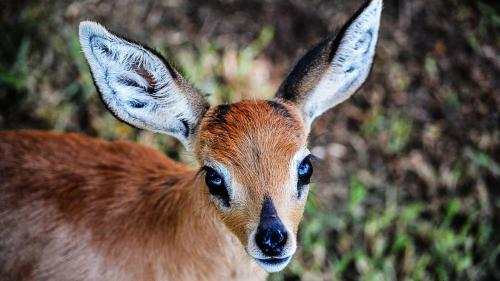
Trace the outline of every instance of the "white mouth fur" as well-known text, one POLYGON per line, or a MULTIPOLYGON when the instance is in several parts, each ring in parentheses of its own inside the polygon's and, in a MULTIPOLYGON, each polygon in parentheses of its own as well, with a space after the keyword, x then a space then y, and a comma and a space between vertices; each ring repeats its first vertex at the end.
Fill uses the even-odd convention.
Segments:
POLYGON ((287 256, 289 257, 280 258, 260 259, 255 258, 255 260, 262 268, 268 272, 277 272, 282 270, 287 266, 290 261, 292 256, 287 256))

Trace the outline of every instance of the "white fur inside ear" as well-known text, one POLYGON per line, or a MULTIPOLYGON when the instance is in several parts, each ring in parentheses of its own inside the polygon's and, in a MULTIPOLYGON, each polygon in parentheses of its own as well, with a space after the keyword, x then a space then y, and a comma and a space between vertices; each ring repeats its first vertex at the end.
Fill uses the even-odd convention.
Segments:
POLYGON ((309 94, 305 100, 304 109, 305 117, 309 124, 319 115, 350 97, 363 83, 367 78, 372 65, 375 52, 382 8, 382 0, 373 0, 347 28, 344 34, 338 34, 342 37, 331 64, 322 78, 311 94, 309 94))
POLYGON ((89 64, 97 87, 105 104, 116 117, 127 123, 140 128, 172 135, 178 138, 187 146, 189 145, 189 134, 198 121, 198 116, 190 106, 187 99, 175 82, 165 62, 160 58, 140 45, 127 41, 110 33, 99 24, 91 22, 81 22, 80 27, 80 41, 82 49, 89 64))

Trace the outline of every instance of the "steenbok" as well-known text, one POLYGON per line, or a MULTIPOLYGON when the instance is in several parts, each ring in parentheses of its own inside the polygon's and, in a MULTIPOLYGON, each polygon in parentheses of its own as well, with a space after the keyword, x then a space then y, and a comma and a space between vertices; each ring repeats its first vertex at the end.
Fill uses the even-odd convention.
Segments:
POLYGON ((307 140, 313 120, 324 112, 350 97, 368 78, 375 52, 383 0, 374 0, 366 3, 352 19, 334 36, 328 37, 312 49, 299 61, 280 87, 273 100, 250 100, 211 107, 180 73, 152 50, 112 34, 99 24, 92 22, 81 22, 79 30, 81 46, 104 104, 117 118, 135 127, 170 135, 181 141, 195 156, 200 168, 196 169, 174 161, 154 150, 128 142, 108 142, 74 134, 21 131, 0 133, 0 280, 264 280, 268 272, 280 271, 289 263, 297 248, 296 234, 308 193, 308 185, 313 171, 307 140))

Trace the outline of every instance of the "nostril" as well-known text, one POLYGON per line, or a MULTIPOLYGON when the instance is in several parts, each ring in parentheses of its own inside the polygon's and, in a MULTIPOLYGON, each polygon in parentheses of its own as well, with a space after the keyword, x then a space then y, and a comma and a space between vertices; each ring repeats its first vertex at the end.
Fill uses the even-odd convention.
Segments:
POLYGON ((282 252, 287 240, 287 235, 286 231, 279 229, 265 229, 267 230, 262 230, 258 232, 255 238, 257 245, 264 254, 270 256, 279 256, 282 252))
POLYGON ((287 236, 286 232, 283 231, 278 229, 278 230, 273 233, 271 238, 272 242, 275 246, 276 247, 283 248, 286 242, 287 236))

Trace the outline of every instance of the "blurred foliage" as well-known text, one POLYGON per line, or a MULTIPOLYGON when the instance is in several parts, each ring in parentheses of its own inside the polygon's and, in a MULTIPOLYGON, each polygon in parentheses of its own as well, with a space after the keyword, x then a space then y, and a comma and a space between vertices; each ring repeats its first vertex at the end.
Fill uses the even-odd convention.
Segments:
MULTIPOLYGON (((349 101, 329 112, 315 123, 311 137, 312 151, 324 160, 319 162, 299 235, 299 248, 295 258, 284 272, 270 275, 270 280, 500 280, 500 239, 496 233, 500 231, 500 79, 500 4, 492 1, 408 1, 386 0, 377 58, 369 82, 349 101)), ((133 38, 148 42, 177 66, 213 104, 249 99, 271 97, 289 68, 300 54, 350 15, 362 1, 242 1, 68 1, 3 1, 0 5, 0 24, 4 33, 0 46, 0 129, 33 128, 80 132, 107 139, 127 139, 160 149, 170 156, 185 162, 193 162, 174 139, 134 129, 117 121, 105 110, 96 94, 89 71, 80 51, 76 25, 82 19, 95 19, 122 33, 131 33, 133 38)))

